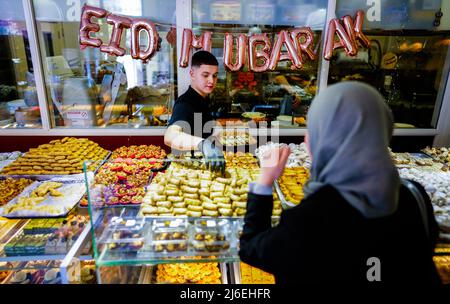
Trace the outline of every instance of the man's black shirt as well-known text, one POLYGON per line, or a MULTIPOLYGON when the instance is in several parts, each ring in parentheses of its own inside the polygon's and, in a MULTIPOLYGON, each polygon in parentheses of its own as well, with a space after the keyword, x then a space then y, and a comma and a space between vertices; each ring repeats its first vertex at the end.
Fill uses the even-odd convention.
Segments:
POLYGON ((208 132, 204 132, 204 126, 208 121, 212 121, 211 111, 209 105, 209 98, 204 98, 190 86, 189 86, 188 90, 178 98, 174 105, 173 113, 169 122, 169 125, 177 125, 183 128, 183 132, 199 137, 206 138, 210 136, 212 132, 212 129, 208 132), (195 118, 194 113, 200 113, 202 120, 196 122, 200 131, 195 131, 194 126, 195 118), (185 129, 189 124, 190 130, 185 129))

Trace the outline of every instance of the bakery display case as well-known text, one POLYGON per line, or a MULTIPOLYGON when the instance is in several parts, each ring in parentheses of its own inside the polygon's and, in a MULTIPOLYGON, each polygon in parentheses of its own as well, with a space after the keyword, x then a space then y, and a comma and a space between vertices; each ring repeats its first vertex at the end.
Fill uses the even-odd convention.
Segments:
POLYGON ((86 192, 84 174, 79 164, 85 159, 92 159, 92 165, 87 168, 89 179, 93 178, 94 173, 100 165, 109 155, 109 151, 102 148, 96 143, 85 138, 74 138, 64 137, 30 149, 26 152, 2 153, 2 166, 0 176, 0 243, 0 266, 2 270, 2 283, 7 284, 42 284, 93 283, 95 265, 92 260, 89 215, 87 209, 81 207, 79 203, 86 192))
MULTIPOLYGON (((239 235, 242 230, 249 182, 254 181, 259 173, 259 158, 268 148, 286 145, 270 142, 256 149, 256 157, 249 153, 225 152, 226 166, 224 177, 205 169, 201 153, 176 155, 170 154, 166 155, 154 147, 152 158, 132 159, 125 157, 134 156, 136 148, 130 149, 123 147, 112 153, 114 157, 103 164, 97 174, 88 184, 88 208, 91 216, 94 255, 98 268, 97 274, 102 282, 194 283, 187 272, 182 277, 169 277, 183 269, 194 269, 197 265, 216 265, 228 283, 273 283, 273 277, 238 261, 239 235), (140 181, 133 180, 137 175, 140 181)), ((441 260, 448 256, 449 208, 447 194, 450 177, 443 150, 426 148, 426 153, 390 153, 401 176, 418 181, 423 185, 431 199, 440 230, 439 245, 435 253, 442 273, 446 268, 441 260)), ((304 143, 299 145, 289 144, 293 152, 289 157, 285 172, 274 185, 274 203, 273 216, 275 225, 281 210, 294 207, 304 196, 302 188, 309 178, 310 159, 304 143)))
MULTIPOLYGON (((421 182, 430 198, 441 231, 435 261, 443 280, 448 283, 450 247, 450 167, 449 21, 450 1, 383 1, 379 18, 374 7, 363 0, 342 1, 336 0, 305 1, 301 0, 226 1, 200 0, 130 3, 107 0, 85 2, 123 16, 148 18, 154 22, 159 34, 158 51, 147 63, 133 59, 129 51, 131 30, 125 29, 120 42, 127 52, 124 56, 109 55, 96 48, 80 49, 79 34, 81 6, 73 1, 22 0, 13 4, 0 0, 0 38, 4 47, 0 50, 0 136, 9 136, 14 143, 26 142, 21 152, 0 153, 0 232, 0 284, 105 283, 273 283, 273 277, 240 262, 237 254, 249 183, 255 180, 259 172, 258 158, 269 148, 283 146, 282 142, 299 142, 306 132, 308 110, 314 96, 329 85, 340 81, 359 80, 370 84, 383 94, 395 118, 394 136, 415 136, 405 140, 405 148, 417 138, 435 146, 423 148, 422 153, 391 153, 401 176, 421 182), (211 51, 219 61, 218 85, 210 97, 214 119, 225 129, 218 136, 218 142, 226 152, 226 175, 218 176, 204 169, 202 155, 173 155, 150 143, 161 143, 176 98, 185 91, 190 80, 188 68, 179 66, 183 28, 191 29, 197 37, 206 31, 212 31, 211 51), (240 71, 231 72, 224 67, 224 34, 240 35, 266 34, 272 46, 279 31, 308 25, 313 33, 315 60, 307 60, 301 69, 292 69, 289 61, 281 61, 275 69, 253 73, 246 64, 240 71), (323 59, 324 33, 331 18, 354 14, 359 8, 365 12, 363 31, 371 41, 369 48, 360 48, 356 57, 350 57, 342 49, 334 51, 330 61, 323 59), (111 152, 90 139, 74 137, 112 135, 111 139, 102 139, 112 151, 119 144, 128 144, 111 152), (49 135, 59 138, 39 146, 28 144, 30 137, 49 135), (266 131, 273 142, 262 142, 266 131), (256 155, 239 152, 248 149, 256 155), (147 139, 130 138, 137 135, 147 139)), ((274 185, 274 225, 283 209, 292 208, 305 196, 301 188, 308 181, 311 163, 306 144, 288 144, 291 150, 285 173, 274 185)), ((113 30, 105 18, 97 18, 101 30, 94 35, 108 44, 113 30)), ((148 43, 144 34, 140 36, 140 45, 148 43)))
MULTIPOLYGON (((201 153, 172 154, 155 145, 123 146, 112 151, 101 161, 97 156, 104 151, 91 142, 67 138, 34 148, 25 153, 10 153, 3 155, 7 164, 5 174, 0 181, 0 212, 7 217, 0 220, 0 277, 5 284, 104 283, 144 283, 149 284, 182 283, 273 284, 273 276, 239 262, 239 237, 243 227, 249 183, 255 181, 260 172, 258 159, 271 147, 289 146, 292 150, 284 173, 274 185, 273 225, 276 225, 282 210, 296 206, 303 196, 302 187, 308 180, 311 161, 304 144, 282 144, 270 142, 257 148, 255 154, 225 151, 226 169, 223 175, 206 170, 201 153), (85 151, 76 155, 77 165, 82 161, 83 190, 65 190, 65 182, 77 186, 79 173, 52 171, 35 173, 34 163, 36 155, 59 157, 64 169, 72 166, 71 159, 81 149, 85 151), (66 206, 68 214, 58 214, 52 206, 53 201, 61 197, 67 202, 75 202, 66 206), (77 151, 67 151, 63 143, 70 143, 77 151), (17 175, 15 170, 23 170, 26 175, 17 175), (87 188, 85 199, 80 199, 87 188)), ((422 153, 390 153, 402 177, 412 179, 422 184, 430 197, 440 230, 439 244, 436 250, 435 262, 444 280, 448 274, 450 208, 448 199, 450 175, 448 167, 448 149, 425 147, 422 153)))
MULTIPOLYGON (((226 154, 227 163, 225 175, 221 176, 205 169, 201 155, 174 155, 170 154, 165 157, 144 158, 135 163, 129 158, 112 158, 119 155, 113 151, 110 160, 104 163, 93 179, 88 179, 87 186, 88 208, 92 226, 93 250, 99 280, 103 283, 115 282, 120 283, 226 283, 237 282, 235 269, 233 263, 239 262, 239 237, 242 230, 248 191, 248 183, 255 180, 259 171, 257 158, 248 153, 234 153, 230 152, 226 154), (210 276, 192 276, 203 271, 210 276), (136 176, 140 182, 135 181, 136 176)), ((274 192, 275 200, 272 223, 276 224, 282 209, 280 201, 274 192)), ((90 167, 90 162, 86 161, 85 168, 90 167)))

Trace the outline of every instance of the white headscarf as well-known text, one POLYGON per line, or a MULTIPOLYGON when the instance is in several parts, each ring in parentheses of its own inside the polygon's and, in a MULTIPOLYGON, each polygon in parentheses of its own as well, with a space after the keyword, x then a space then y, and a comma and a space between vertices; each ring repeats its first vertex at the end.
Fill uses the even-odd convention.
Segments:
POLYGON ((388 150, 388 146, 392 135, 393 127, 392 115, 380 93, 370 86, 359 82, 344 82, 329 86, 315 97, 308 113, 308 126, 309 140, 312 157, 311 178, 304 188, 307 197, 325 185, 331 185, 355 208, 366 218, 376 218, 389 215, 396 211, 398 204, 398 196, 400 184, 399 174, 393 163, 388 150))

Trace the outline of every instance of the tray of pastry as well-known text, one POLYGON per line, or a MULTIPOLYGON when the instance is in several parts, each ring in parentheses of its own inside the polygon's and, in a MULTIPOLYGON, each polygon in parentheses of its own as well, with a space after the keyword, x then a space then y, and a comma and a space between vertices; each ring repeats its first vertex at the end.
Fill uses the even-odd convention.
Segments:
MULTIPOLYGON (((211 262, 202 262, 198 263, 189 261, 191 262, 187 263, 161 264, 152 267, 153 272, 152 277, 155 284, 227 284, 227 267, 225 263, 211 262)), ((185 259, 190 260, 200 259, 203 257, 180 257, 180 261, 185 259)))
POLYGON ((424 153, 410 153, 406 152, 404 153, 391 153, 392 158, 396 167, 401 168, 417 168, 421 170, 434 172, 445 171, 449 170, 444 164, 434 159, 430 156, 424 153))
MULTIPOLYGON (((224 177, 209 171, 176 168, 171 166, 165 173, 160 173, 153 179, 143 200, 139 214, 146 217, 153 216, 177 216, 200 217, 204 216, 211 217, 237 217, 245 215, 248 192, 249 182, 255 181, 259 173, 259 169, 227 168, 224 177)), ((281 212, 281 206, 274 205, 273 215, 279 215, 281 212)))
POLYGON ((197 151, 195 152, 188 152, 177 154, 172 154, 172 153, 167 155, 166 163, 170 164, 170 167, 181 169, 189 169, 202 170, 206 170, 206 167, 204 163, 204 158, 203 153, 197 151))
MULTIPOLYGON (((109 206, 137 205, 141 203, 154 174, 151 170, 152 166, 148 161, 134 159, 122 160, 115 159, 114 161, 105 163, 94 177, 94 183, 92 183, 89 189, 90 198, 93 205, 97 208, 109 206)), ((87 198, 83 198, 80 203, 80 207, 88 207, 87 198)))
POLYGON ((66 137, 62 139, 53 140, 46 144, 39 145, 38 147, 29 149, 29 151, 15 160, 15 161, 3 168, 0 174, 4 176, 32 177, 36 179, 50 179, 56 176, 78 174, 83 173, 84 161, 92 161, 89 165, 89 171, 95 171, 105 159, 109 156, 110 152, 102 148, 96 143, 86 138, 80 138, 66 137))
POLYGON ((257 139, 250 135, 250 133, 244 130, 236 129, 226 129, 221 131, 220 131, 218 135, 217 134, 218 142, 223 146, 234 146, 232 147, 242 146, 257 145, 257 139))
POLYGON ((22 218, 45 217, 59 217, 67 215, 80 200, 83 196, 86 190, 84 179, 58 179, 56 178, 49 181, 35 181, 24 189, 21 194, 13 199, 7 204, 0 208, 0 215, 7 218, 22 218))
POLYGON ((450 167, 450 148, 442 147, 441 148, 435 147, 431 147, 431 148, 427 146, 426 148, 422 149, 422 152, 428 155, 437 161, 446 164, 450 167))
POLYGON ((279 179, 274 181, 274 187, 283 205, 284 209, 294 207, 300 203, 304 197, 303 188, 309 178, 309 172, 307 168, 301 167, 291 167, 289 168, 285 168, 282 174, 279 179))
POLYGON ((11 178, 8 178, 4 180, 0 180, 0 207, 7 204, 7 203, 18 195, 28 186, 34 182, 33 180, 22 178, 15 179, 11 178))
POLYGON ((248 152, 244 153, 245 152, 234 152, 228 151, 223 154, 225 155, 224 156, 226 161, 226 167, 229 168, 233 168, 254 169, 259 169, 259 160, 252 154, 248 152))
POLYGON ((163 171, 167 168, 168 164, 166 158, 166 154, 165 150, 158 146, 152 145, 134 145, 130 146, 123 146, 113 151, 110 158, 113 162, 117 162, 122 163, 131 162, 139 160, 147 163, 147 167, 154 172, 163 171))
MULTIPOLYGON (((76 179, 84 177, 83 168, 84 170, 84 161, 82 161, 81 164, 77 164, 77 169, 73 170, 63 170, 66 169, 70 169, 67 167, 58 167, 57 163, 51 164, 45 168, 49 171, 41 170, 25 170, 13 171, 16 172, 23 172, 25 173, 18 174, 14 174, 10 173, 6 174, 2 171, 0 174, 0 179, 14 178, 16 179, 21 178, 25 178, 38 181, 46 181, 51 180, 57 178, 72 177, 76 179), (50 167, 56 170, 64 169, 61 171, 50 171, 50 167), (39 174, 30 174, 24 172, 39 172, 39 174), (56 173, 49 173, 54 172, 56 173)), ((96 174, 101 167, 108 159, 111 154, 110 150, 104 155, 106 155, 103 159, 94 161, 86 161, 86 166, 88 166, 88 171, 96 174)), ((32 166, 35 168, 42 168, 42 166, 32 166)), ((16 165, 21 165, 20 163, 16 165)))

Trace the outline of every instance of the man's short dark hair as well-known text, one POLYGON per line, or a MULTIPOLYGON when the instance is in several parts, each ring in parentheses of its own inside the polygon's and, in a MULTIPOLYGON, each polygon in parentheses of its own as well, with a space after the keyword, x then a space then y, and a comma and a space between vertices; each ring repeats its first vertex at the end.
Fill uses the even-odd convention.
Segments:
POLYGON ((191 62, 191 66, 195 67, 199 67, 203 64, 205 65, 209 65, 218 66, 219 65, 217 60, 215 56, 209 52, 208 51, 200 50, 193 54, 191 62))

